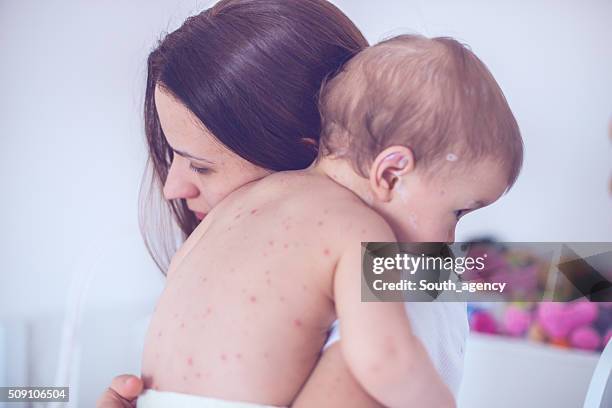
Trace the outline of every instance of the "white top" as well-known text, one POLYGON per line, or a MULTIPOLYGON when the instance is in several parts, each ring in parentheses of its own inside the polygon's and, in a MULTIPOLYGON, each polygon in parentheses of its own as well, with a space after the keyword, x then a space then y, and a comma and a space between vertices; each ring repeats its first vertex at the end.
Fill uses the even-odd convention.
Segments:
MULTIPOLYGON (((412 329, 417 337, 422 341, 439 373, 456 398, 458 393, 463 373, 464 354, 465 346, 469 329, 467 315, 467 306, 465 302, 445 302, 436 301, 432 302, 406 302, 405 307, 411 323, 412 329)), ((340 338, 340 332, 338 320, 333 325, 325 348, 340 338)))

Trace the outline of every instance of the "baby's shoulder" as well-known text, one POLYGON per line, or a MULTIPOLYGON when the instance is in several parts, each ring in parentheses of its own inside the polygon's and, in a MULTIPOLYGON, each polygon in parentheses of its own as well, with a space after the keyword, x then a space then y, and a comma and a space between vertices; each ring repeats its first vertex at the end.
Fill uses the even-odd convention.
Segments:
POLYGON ((316 231, 317 235, 336 239, 340 243, 348 243, 366 241, 395 241, 395 237, 390 226, 383 217, 352 192, 332 182, 320 182, 314 181, 300 186, 299 191, 289 195, 282 205, 286 210, 302 221, 303 228, 316 231))
POLYGON ((328 207, 324 207, 323 213, 329 215, 331 225, 335 227, 333 233, 341 237, 342 242, 349 245, 355 242, 390 242, 397 241, 392 229, 383 216, 360 200, 356 201, 348 201, 334 203, 328 207))

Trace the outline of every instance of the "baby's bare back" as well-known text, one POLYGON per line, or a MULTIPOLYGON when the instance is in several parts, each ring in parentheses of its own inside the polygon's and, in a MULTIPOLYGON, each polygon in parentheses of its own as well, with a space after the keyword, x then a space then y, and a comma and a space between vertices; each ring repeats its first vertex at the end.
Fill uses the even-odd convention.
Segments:
POLYGON ((315 365, 327 336, 327 331, 335 316, 332 290, 333 272, 338 256, 352 227, 351 208, 364 207, 356 197, 323 177, 301 172, 278 173, 234 193, 212 211, 188 239, 172 261, 165 288, 152 319, 146 341, 142 372, 147 387, 163 390, 274 405, 288 405, 295 396, 315 365))

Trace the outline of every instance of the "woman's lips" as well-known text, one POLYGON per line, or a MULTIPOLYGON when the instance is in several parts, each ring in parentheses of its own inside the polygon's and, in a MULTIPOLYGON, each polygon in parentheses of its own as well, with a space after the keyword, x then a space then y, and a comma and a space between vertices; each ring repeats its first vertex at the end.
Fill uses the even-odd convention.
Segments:
POLYGON ((206 214, 207 213, 203 213, 195 211, 194 212, 194 213, 197 219, 201 221, 202 220, 205 218, 206 214))

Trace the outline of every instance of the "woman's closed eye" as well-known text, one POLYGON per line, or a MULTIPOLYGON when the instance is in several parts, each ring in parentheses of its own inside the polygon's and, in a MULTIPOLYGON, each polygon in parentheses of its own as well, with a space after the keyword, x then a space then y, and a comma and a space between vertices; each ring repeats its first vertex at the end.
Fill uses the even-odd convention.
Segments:
POLYGON ((210 172, 212 170, 209 168, 196 166, 192 163, 191 162, 189 166, 190 170, 191 170, 199 174, 205 174, 210 172))

